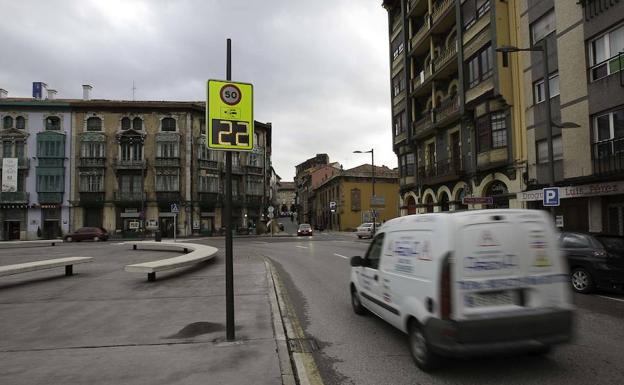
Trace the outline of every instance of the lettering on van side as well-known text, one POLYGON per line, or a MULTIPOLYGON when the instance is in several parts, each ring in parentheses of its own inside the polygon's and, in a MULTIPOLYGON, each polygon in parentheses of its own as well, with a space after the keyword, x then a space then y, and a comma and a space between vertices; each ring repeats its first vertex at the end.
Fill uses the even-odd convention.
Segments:
POLYGON ((550 274, 548 275, 530 276, 514 278, 495 279, 475 281, 471 281, 465 280, 457 282, 459 286, 460 290, 468 291, 475 290, 483 290, 492 289, 494 290, 512 288, 517 288, 527 286, 548 284, 564 282, 569 282, 569 274, 550 274))
POLYGON ((497 255, 488 255, 485 260, 483 256, 479 257, 468 256, 464 257, 464 269, 471 271, 487 271, 502 270, 515 268, 519 265, 516 262, 516 256, 512 254, 507 254, 503 256, 497 255))

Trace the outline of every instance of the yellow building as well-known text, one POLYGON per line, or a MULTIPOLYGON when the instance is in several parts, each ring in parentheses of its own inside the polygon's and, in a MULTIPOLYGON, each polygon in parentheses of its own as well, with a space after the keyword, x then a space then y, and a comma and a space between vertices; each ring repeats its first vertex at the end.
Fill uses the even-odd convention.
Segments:
POLYGON ((375 208, 371 206, 373 183, 371 165, 366 164, 347 170, 343 170, 324 181, 313 191, 313 212, 312 225, 325 229, 345 231, 353 230, 362 223, 372 221, 373 215, 377 217, 377 222, 384 222, 399 215, 399 185, 398 172, 385 167, 375 167, 375 189, 376 203, 375 208))

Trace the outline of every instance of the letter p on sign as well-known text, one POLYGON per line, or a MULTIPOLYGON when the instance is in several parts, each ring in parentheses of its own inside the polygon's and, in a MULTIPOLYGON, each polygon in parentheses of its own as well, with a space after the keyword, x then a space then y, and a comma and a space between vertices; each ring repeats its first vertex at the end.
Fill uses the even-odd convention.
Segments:
POLYGON ((543 206, 559 206, 560 202, 559 188, 558 187, 555 187, 551 188, 544 188, 543 191, 543 206))

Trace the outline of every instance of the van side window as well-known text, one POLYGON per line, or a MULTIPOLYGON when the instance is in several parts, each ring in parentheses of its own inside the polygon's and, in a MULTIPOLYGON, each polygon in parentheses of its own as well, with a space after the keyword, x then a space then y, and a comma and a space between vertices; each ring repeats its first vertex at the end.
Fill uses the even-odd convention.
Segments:
POLYGON ((383 241, 385 233, 382 233, 375 237, 368 249, 365 258, 368 263, 367 267, 374 269, 378 269, 382 248, 383 241))
POLYGON ((589 242, 587 238, 583 236, 575 234, 567 234, 563 236, 562 245, 563 248, 589 248, 590 246, 589 242))

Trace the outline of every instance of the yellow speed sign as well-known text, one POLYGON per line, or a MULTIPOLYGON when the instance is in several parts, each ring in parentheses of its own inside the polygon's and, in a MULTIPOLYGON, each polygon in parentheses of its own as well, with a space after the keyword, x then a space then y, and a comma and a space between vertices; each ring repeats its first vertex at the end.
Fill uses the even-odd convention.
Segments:
POLYGON ((253 84, 218 80, 208 80, 207 87, 207 102, 206 119, 208 126, 208 147, 212 149, 239 151, 251 151, 253 147, 253 84))

